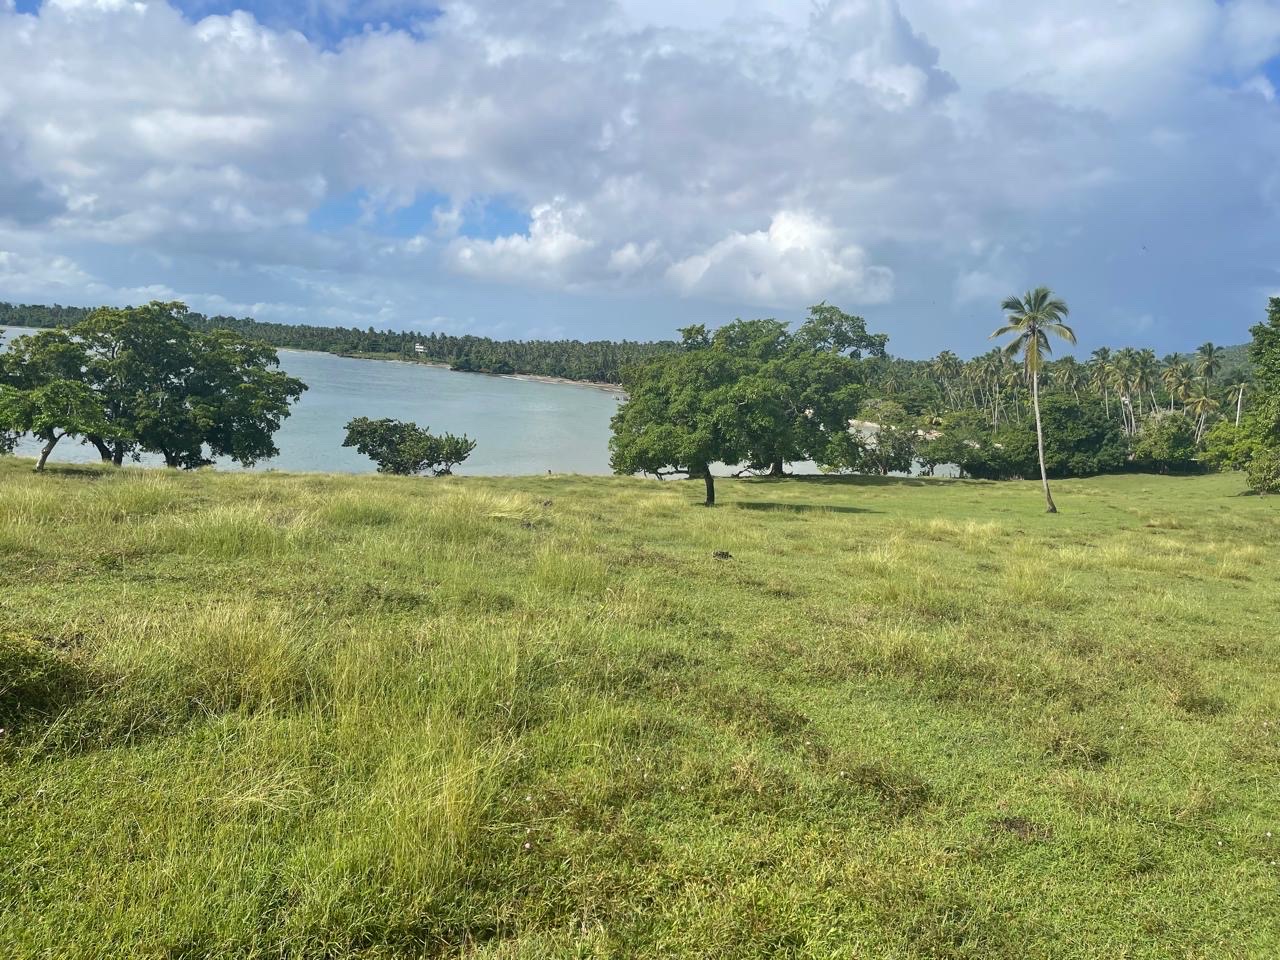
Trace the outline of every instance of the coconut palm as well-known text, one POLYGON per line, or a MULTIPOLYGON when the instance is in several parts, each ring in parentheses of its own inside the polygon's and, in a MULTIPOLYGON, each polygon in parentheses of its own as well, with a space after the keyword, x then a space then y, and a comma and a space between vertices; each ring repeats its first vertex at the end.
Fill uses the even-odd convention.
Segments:
POLYGON ((1207 342, 1198 347, 1196 353, 1196 373, 1205 380, 1206 385, 1210 383, 1220 368, 1222 363, 1221 356, 1224 348, 1216 346, 1211 342, 1207 342))
POLYGON ((1220 407, 1219 401, 1208 395, 1202 388, 1201 392, 1187 399, 1185 408, 1196 417, 1195 442, 1199 443, 1205 431, 1208 415, 1220 407))
POLYGON ((1044 357, 1052 352, 1048 335, 1054 335, 1073 345, 1077 340, 1072 329, 1063 322, 1070 312, 1064 300, 1056 298, 1048 288, 1042 286, 1026 293, 1023 297, 1011 296, 1004 300, 1000 307, 1007 313, 1005 325, 990 334, 992 338, 1012 334, 1013 338, 1004 348, 1006 354, 1012 357, 1020 354, 1031 385, 1032 399, 1036 425, 1039 462, 1048 513, 1058 512, 1050 491, 1045 464, 1043 431, 1039 403, 1039 375, 1044 357))
POLYGON ((1181 360, 1176 360, 1167 366, 1161 375, 1161 379, 1170 397, 1170 411, 1174 410, 1176 401, 1185 401, 1189 395, 1194 379, 1192 368, 1189 362, 1181 360))
POLYGON ((1149 396, 1152 410, 1156 410, 1157 404, 1154 389, 1154 385, 1159 369, 1159 363, 1153 350, 1149 349, 1141 349, 1137 354, 1135 361, 1135 390, 1138 394, 1140 411, 1143 403, 1142 399, 1144 392, 1149 396))
POLYGON ((1088 365, 1089 369, 1089 385, 1102 396, 1107 417, 1111 416, 1109 403, 1111 375, 1110 366, 1110 358, 1111 352, 1109 348, 1103 347, 1093 351, 1088 365))
POLYGON ((1071 355, 1056 362, 1052 374, 1053 383, 1064 391, 1070 391, 1077 402, 1079 401, 1079 391, 1085 382, 1085 369, 1071 355))
POLYGON ((1229 391, 1233 397, 1236 406, 1235 425, 1238 428, 1240 424, 1242 413, 1243 397, 1248 385, 1247 381, 1241 381, 1230 386, 1229 391))
POLYGON ((959 408, 954 382, 962 371, 962 363, 957 355, 951 351, 943 351, 930 362, 930 369, 944 391, 950 405, 954 408, 959 408))
POLYGON ((1128 436, 1136 432, 1136 418, 1131 396, 1136 379, 1137 353, 1133 348, 1125 347, 1115 353, 1111 366, 1111 382, 1117 393, 1119 400, 1124 431, 1128 436))

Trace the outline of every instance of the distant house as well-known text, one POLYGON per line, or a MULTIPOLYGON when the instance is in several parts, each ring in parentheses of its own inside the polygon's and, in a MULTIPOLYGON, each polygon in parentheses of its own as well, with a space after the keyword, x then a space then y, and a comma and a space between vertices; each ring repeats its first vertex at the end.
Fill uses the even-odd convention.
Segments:
POLYGON ((426 352, 426 348, 424 344, 420 343, 415 343, 414 348, 414 352, 417 354, 423 354, 426 352))

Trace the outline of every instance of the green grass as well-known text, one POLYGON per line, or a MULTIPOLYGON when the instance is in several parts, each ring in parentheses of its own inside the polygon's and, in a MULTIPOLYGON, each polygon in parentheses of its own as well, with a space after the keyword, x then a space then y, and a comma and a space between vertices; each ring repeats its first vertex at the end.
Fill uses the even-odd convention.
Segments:
POLYGON ((439 480, 59 469, 35 478, 24 461, 0 461, 0 929, 2 957, 738 957, 1201 958, 1280 956, 1280 500, 1245 496, 1238 477, 1116 477, 1057 484, 1060 516, 1045 516, 1037 484, 815 478, 720 483, 718 509, 696 507, 702 484, 561 478, 439 480))

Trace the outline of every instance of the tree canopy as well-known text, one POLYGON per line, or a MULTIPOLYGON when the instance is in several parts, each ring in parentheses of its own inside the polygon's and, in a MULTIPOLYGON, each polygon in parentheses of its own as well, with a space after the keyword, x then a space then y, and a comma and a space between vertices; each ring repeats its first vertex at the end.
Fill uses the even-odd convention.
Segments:
POLYGON ((705 479, 708 506, 715 498, 711 465, 717 462, 781 474, 786 463, 807 460, 825 463, 839 455, 833 444, 842 441, 863 397, 862 354, 884 356, 885 336, 868 334, 863 320, 824 303, 810 309, 809 318, 793 331, 788 323, 772 319, 737 320, 710 333, 700 324, 681 329, 681 351, 626 370, 623 383, 629 396, 613 419, 612 465, 618 473, 684 474, 705 479))
POLYGON ((352 447, 375 462, 379 473, 402 475, 429 474, 433 476, 450 475, 454 467, 466 460, 475 447, 475 442, 467 437, 445 434, 437 436, 413 422, 386 418, 374 420, 366 417, 357 417, 348 422, 343 447, 352 447))
POLYGON ((41 464, 58 440, 72 434, 96 446, 103 460, 119 465, 125 458, 158 453, 169 467, 194 468, 223 456, 248 466, 279 453, 272 439, 306 385, 279 370, 275 349, 224 330, 202 333, 185 323, 186 309, 182 303, 155 301, 143 307, 95 309, 70 328, 49 330, 15 339, 0 365, 5 401, 0 408, 0 430, 31 434, 47 441, 41 464))
POLYGON ((1260 493, 1280 492, 1280 296, 1269 299, 1267 319, 1251 328, 1253 339, 1248 350, 1255 372, 1254 399, 1248 412, 1239 417, 1238 425, 1224 419, 1208 432, 1206 460, 1221 466, 1243 469, 1250 487, 1260 493))

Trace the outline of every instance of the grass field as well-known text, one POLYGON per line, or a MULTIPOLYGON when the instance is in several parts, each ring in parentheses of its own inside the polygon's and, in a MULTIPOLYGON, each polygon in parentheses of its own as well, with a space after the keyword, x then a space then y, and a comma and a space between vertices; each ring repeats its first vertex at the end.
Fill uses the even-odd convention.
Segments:
POLYGON ((1245 496, 1238 477, 1115 477, 1057 484, 1060 516, 1045 516, 1038 485, 906 480, 721 481, 719 508, 700 508, 701 484, 562 478, 440 480, 59 469, 39 478, 11 458, 0 469, 0 957, 671 957, 1266 958, 1280 955, 1280 500, 1245 496))

